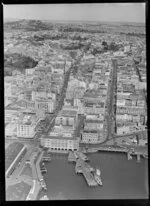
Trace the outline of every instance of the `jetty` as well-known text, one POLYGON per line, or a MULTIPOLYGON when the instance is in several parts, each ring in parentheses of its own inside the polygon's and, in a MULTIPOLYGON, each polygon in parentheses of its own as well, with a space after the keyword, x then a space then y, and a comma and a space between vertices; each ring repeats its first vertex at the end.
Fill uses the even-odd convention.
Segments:
POLYGON ((85 156, 82 152, 76 151, 74 152, 77 157, 78 158, 83 159, 81 160, 88 161, 89 160, 86 155, 85 156))
POLYGON ((76 158, 74 153, 71 151, 69 151, 68 160, 70 162, 76 162, 76 158))
POLYGON ((83 177, 84 175, 86 181, 89 186, 96 186, 98 185, 92 173, 90 173, 94 171, 94 168, 90 166, 90 163, 89 165, 86 161, 85 163, 82 159, 77 159, 76 165, 75 168, 75 172, 78 173, 83 174, 83 177))
POLYGON ((91 186, 97 186, 98 185, 94 177, 90 171, 86 168, 82 168, 82 172, 85 178, 88 185, 91 186))

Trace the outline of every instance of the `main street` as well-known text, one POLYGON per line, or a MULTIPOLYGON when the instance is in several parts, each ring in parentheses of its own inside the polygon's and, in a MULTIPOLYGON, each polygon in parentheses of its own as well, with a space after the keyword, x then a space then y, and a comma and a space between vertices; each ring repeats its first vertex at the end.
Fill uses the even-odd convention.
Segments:
POLYGON ((74 62, 66 73, 65 72, 64 79, 64 83, 61 90, 59 99, 58 100, 57 106, 54 112, 53 117, 51 120, 49 118, 50 123, 49 124, 47 129, 46 127, 46 135, 47 135, 54 125, 55 121, 55 120, 59 112, 62 108, 64 103, 64 100, 66 96, 66 91, 67 89, 70 76, 70 74, 73 70, 75 66, 75 65, 79 64, 79 63, 84 55, 85 52, 89 49, 89 45, 87 45, 83 48, 82 53, 74 62))
POLYGON ((112 138, 112 135, 114 131, 114 112, 115 96, 116 95, 115 92, 116 84, 117 68, 117 60, 112 59, 112 69, 110 75, 111 78, 108 86, 107 100, 106 107, 105 123, 106 129, 105 127, 106 133, 106 138, 104 142, 107 141, 107 140, 112 138))

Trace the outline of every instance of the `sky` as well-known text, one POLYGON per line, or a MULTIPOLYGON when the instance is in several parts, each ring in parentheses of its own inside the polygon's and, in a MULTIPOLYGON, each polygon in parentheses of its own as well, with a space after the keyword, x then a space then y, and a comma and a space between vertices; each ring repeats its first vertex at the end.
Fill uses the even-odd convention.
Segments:
POLYGON ((92 3, 94 4, 28 4, 16 5, 14 4, 4 5, 4 20, 7 19, 13 18, 18 19, 27 19, 50 20, 60 20, 64 21, 68 20, 73 21, 109 21, 116 22, 114 21, 121 22, 134 22, 145 23, 145 3, 106 3, 98 4, 92 3))

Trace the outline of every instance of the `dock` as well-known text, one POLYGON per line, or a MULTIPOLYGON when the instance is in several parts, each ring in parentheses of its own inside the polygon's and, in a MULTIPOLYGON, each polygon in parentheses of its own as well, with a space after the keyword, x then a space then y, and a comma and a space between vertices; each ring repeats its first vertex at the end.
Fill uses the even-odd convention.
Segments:
POLYGON ((94 168, 92 168, 89 164, 85 162, 81 159, 78 159, 76 163, 75 172, 78 173, 82 173, 85 178, 86 181, 89 186, 96 186, 98 185, 97 182, 96 182, 94 177, 91 172, 95 171, 94 170, 94 168))
POLYGON ((77 151, 73 153, 77 154, 76 155, 78 159, 79 158, 85 161, 88 161, 89 160, 86 155, 85 155, 81 152, 77 151))
POLYGON ((76 158, 73 152, 71 151, 69 151, 68 160, 70 162, 76 162, 76 158))
POLYGON ((45 166, 41 166, 43 167, 40 167, 40 171, 43 173, 46 173, 47 171, 46 167, 45 166))
POLYGON ((98 185, 97 182, 96 182, 94 177, 90 171, 86 168, 82 168, 82 171, 84 176, 86 180, 88 185, 91 186, 97 186, 98 185))
POLYGON ((50 154, 51 153, 55 153, 64 154, 68 154, 69 151, 65 150, 60 150, 52 149, 48 149, 47 153, 50 154))
POLYGON ((49 156, 45 156, 41 158, 41 161, 45 161, 50 162, 51 161, 51 157, 49 156))
POLYGON ((38 179, 41 180, 39 181, 43 180, 43 176, 40 169, 40 165, 41 159, 44 154, 44 151, 42 151, 39 156, 36 162, 36 167, 38 179))

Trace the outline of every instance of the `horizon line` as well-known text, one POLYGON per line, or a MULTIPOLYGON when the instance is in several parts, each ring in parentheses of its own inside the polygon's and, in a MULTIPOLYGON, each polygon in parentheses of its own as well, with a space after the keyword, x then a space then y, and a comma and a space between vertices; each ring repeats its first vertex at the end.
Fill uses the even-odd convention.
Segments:
POLYGON ((42 19, 28 18, 30 19, 26 18, 28 19, 22 18, 15 18, 11 17, 13 18, 8 17, 10 18, 4 17, 3 20, 30 20, 45 21, 57 21, 62 22, 60 21, 73 22, 81 22, 79 21, 84 22, 102 22, 117 23, 134 23, 145 24, 146 26, 146 22, 142 22, 128 21, 110 21, 104 20, 106 21, 96 20, 65 20, 51 19, 42 19))

